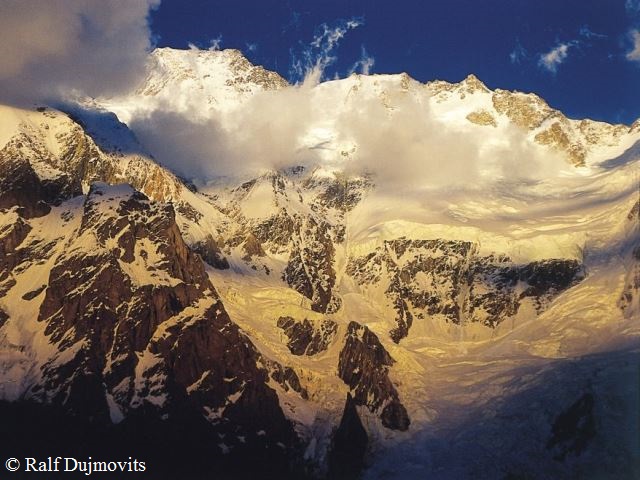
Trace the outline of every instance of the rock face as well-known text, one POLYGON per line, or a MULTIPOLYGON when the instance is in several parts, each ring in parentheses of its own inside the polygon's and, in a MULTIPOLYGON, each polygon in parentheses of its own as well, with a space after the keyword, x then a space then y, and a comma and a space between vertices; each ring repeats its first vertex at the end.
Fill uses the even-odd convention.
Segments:
POLYGON ((275 361, 263 358, 263 361, 271 379, 277 383, 287 392, 291 390, 295 392, 303 399, 307 400, 309 396, 307 389, 302 385, 299 377, 295 370, 291 367, 282 365, 275 361))
POLYGON ((552 298, 578 281, 583 277, 581 265, 574 259, 549 259, 518 266, 505 255, 494 255, 482 256, 478 254, 478 246, 470 242, 446 240, 412 240, 402 238, 385 242, 384 245, 368 255, 351 259, 346 270, 363 288, 378 285, 384 278, 388 278, 388 287, 385 292, 390 305, 396 312, 397 327, 391 330, 390 337, 397 343, 407 335, 415 319, 422 319, 428 316, 437 316, 450 323, 480 322, 489 327, 493 327, 516 314, 522 302, 527 298, 532 301, 537 311, 542 311, 552 298))
POLYGON ((367 450, 368 442, 368 435, 361 421, 356 408, 356 403, 351 395, 348 392, 342 417, 339 426, 333 436, 329 461, 329 478, 342 479, 346 480, 358 478, 364 466, 364 458, 367 450))
POLYGON ((13 222, 6 225, 0 230, 0 293, 4 293, 15 284, 12 272, 15 267, 22 262, 27 252, 18 248, 25 239, 31 230, 31 226, 20 216, 14 215, 13 222))
POLYGON ((339 356, 338 375, 350 388, 353 393, 353 401, 358 405, 364 405, 372 412, 380 415, 383 425, 388 428, 403 431, 408 429, 410 422, 406 409, 400 401, 398 393, 389 376, 389 368, 395 362, 381 344, 376 335, 365 326, 360 325, 356 322, 350 322, 348 326, 344 346, 339 356))
POLYGON ((45 391, 36 395, 46 395, 51 402, 65 404, 75 411, 108 417, 150 404, 162 411, 174 409, 185 403, 190 404, 212 419, 223 419, 232 412, 235 423, 241 422, 242 410, 249 416, 247 425, 259 418, 270 430, 283 431, 287 425, 273 392, 266 386, 267 372, 256 367, 257 353, 249 341, 229 319, 197 256, 190 251, 180 236, 171 207, 151 203, 143 195, 125 187, 94 185, 84 204, 81 226, 77 239, 57 261, 51 272, 48 287, 40 310, 39 321, 46 323, 45 331, 60 352, 44 366, 45 391), (82 245, 95 242, 91 254, 82 250, 82 245), (263 409, 273 410, 269 417, 258 414, 263 409), (84 371, 82 378, 75 375, 76 371, 84 371), (107 396, 111 397, 112 404, 107 408, 107 396))
MULTIPOLYGON (((187 247, 177 226, 172 205, 155 203, 127 185, 113 186, 94 183, 80 209, 78 226, 59 255, 52 257, 53 264, 46 285, 24 295, 24 300, 31 301, 43 294, 37 318, 51 347, 39 363, 34 365, 40 379, 27 387, 26 398, 59 407, 69 414, 107 425, 143 415, 150 422, 190 413, 213 428, 212 432, 232 432, 219 456, 230 450, 249 448, 253 441, 275 445, 279 441, 290 453, 296 443, 296 437, 280 406, 276 393, 268 386, 269 372, 263 365, 262 358, 249 339, 231 320, 208 277, 199 256, 187 247)), ((6 282, 17 264, 26 269, 37 256, 37 244, 20 249, 30 230, 27 220, 17 217, 11 228, 2 230, 0 245, 3 250, 1 276, 6 282)), ((302 391, 294 372, 284 369, 283 381, 302 391)), ((11 319, 2 311, 0 323, 4 324, 11 319)))
POLYGON ((307 318, 301 322, 297 322, 291 317, 284 316, 279 318, 276 325, 283 330, 285 334, 289 339, 287 345, 291 353, 295 355, 306 355, 311 356, 326 350, 336 335, 337 329, 337 325, 334 321, 327 319, 323 320, 317 328, 307 318))
POLYGON ((229 268, 229 264, 227 260, 223 255, 217 243, 210 234, 203 241, 195 242, 190 248, 199 254, 204 261, 213 267, 219 269, 224 270, 229 268))
POLYGON ((319 222, 311 216, 296 224, 297 234, 294 238, 293 245, 288 263, 283 274, 283 279, 294 289, 311 300, 311 307, 314 311, 322 313, 334 313, 340 308, 341 300, 333 291, 335 285, 336 275, 334 268, 335 247, 329 232, 329 225, 325 222, 319 222))
POLYGON ((2 170, 0 177, 0 209, 7 209, 16 205, 24 218, 40 217, 49 213, 50 208, 46 201, 54 200, 48 190, 28 162, 13 159, 7 145, 0 154, 0 163, 2 170))

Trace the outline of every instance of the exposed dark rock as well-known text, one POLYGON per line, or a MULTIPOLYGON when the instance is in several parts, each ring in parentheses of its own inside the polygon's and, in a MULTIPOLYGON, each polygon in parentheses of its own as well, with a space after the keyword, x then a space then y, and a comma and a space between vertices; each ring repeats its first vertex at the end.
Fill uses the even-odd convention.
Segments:
MULTIPOLYGON (((62 407, 69 412, 107 424, 116 407, 126 419, 143 410, 156 418, 191 412, 224 429, 235 429, 236 435, 256 435, 257 430, 264 430, 269 443, 280 442, 289 447, 295 444, 295 434, 280 407, 275 392, 267 386, 269 372, 259 366, 261 357, 250 341, 230 319, 210 282, 199 257, 188 248, 181 237, 170 205, 155 204, 130 188, 95 185, 86 200, 78 237, 66 253, 55 260, 38 320, 46 323, 45 332, 60 352, 43 366, 44 389, 34 389, 33 397, 62 407), (155 284, 142 283, 126 269, 124 265, 134 265, 159 279, 155 284), (151 264, 137 245, 141 242, 154 250, 155 263, 151 264), (97 245, 90 253, 82 248, 84 238, 93 238, 97 245), (108 407, 107 394, 116 406, 108 407)), ((295 386, 294 376, 285 370, 284 375, 289 385, 295 386)))
POLYGON ((9 318, 8 314, 1 309, 0 310, 0 329, 4 325, 9 318))
POLYGON ((249 340, 228 317, 220 301, 206 311, 203 317, 187 317, 167 328, 168 336, 151 342, 150 351, 159 354, 163 360, 161 370, 167 377, 166 383, 167 389, 174 402, 173 409, 184 408, 181 404, 196 406, 208 415, 215 413, 211 420, 230 424, 248 431, 266 430, 270 438, 290 444, 294 438, 293 430, 281 409, 275 392, 267 386, 267 371, 256 366, 260 356, 249 340))
POLYGON ((396 313, 396 326, 390 332, 391 339, 397 343, 407 335, 416 318, 438 315, 448 322, 459 324, 463 322, 480 322, 489 327, 495 327, 506 319, 516 315, 523 299, 528 297, 532 298, 538 311, 542 310, 553 297, 582 279, 583 275, 582 267, 577 260, 569 259, 552 259, 534 262, 524 265, 516 265, 505 255, 479 256, 475 245, 469 242, 445 240, 412 240, 401 238, 396 240, 386 241, 383 246, 365 256, 351 259, 347 266, 347 273, 363 286, 379 284, 385 271, 390 281, 385 293, 396 313))
POLYGON ((261 244, 257 238, 253 234, 249 233, 246 237, 242 246, 243 250, 245 253, 243 260, 248 261, 252 260, 254 256, 260 257, 264 257, 266 254, 263 249, 261 244))
POLYGON ((518 271, 509 258, 503 255, 491 255, 484 257, 473 258, 470 262, 466 280, 468 286, 467 297, 462 305, 462 311, 468 321, 475 322, 480 322, 489 327, 495 327, 505 319, 517 314, 520 304, 516 290, 518 271))
POLYGON ((356 402, 348 392, 342 417, 339 426, 333 435, 329 460, 329 478, 334 479, 358 479, 363 468, 365 456, 368 444, 368 435, 359 417, 356 407, 356 402))
POLYGON ((630 252, 628 264, 628 270, 625 281, 625 284, 617 303, 619 307, 624 313, 626 315, 632 315, 634 311, 633 304, 637 305, 638 299, 640 296, 640 245, 637 246, 630 252))
POLYGON ((27 300, 31 300, 39 295, 46 287, 46 285, 41 285, 41 286, 33 290, 26 293, 22 296, 22 299, 27 300))
POLYGON ((332 180, 326 179, 323 184, 324 189, 318 196, 318 201, 324 206, 328 208, 334 208, 342 212, 349 212, 360 202, 364 193, 371 185, 369 180, 361 178, 347 178, 344 174, 337 175, 332 180))
MULTIPOLYGON (((12 270, 21 262, 21 255, 16 251, 25 239, 31 230, 31 226, 22 218, 18 217, 15 222, 5 226, 0 230, 0 284, 6 280, 11 274, 12 270)), ((0 291, 3 289, 0 286, 0 291)))
POLYGON ((640 198, 633 206, 631 210, 629 212, 626 218, 630 221, 640 222, 640 198))
POLYGON ((586 393, 564 411, 557 416, 552 426, 552 430, 551 435, 547 444, 547 449, 553 450, 555 459, 562 462, 570 453, 578 457, 587 447, 596 434, 596 424, 594 414, 594 409, 595 399, 591 393, 586 393))
MULTIPOLYGON (((393 300, 394 308, 397 312, 396 321, 397 326, 390 331, 390 337, 395 343, 399 343, 401 339, 406 337, 413 322, 413 316, 406 302, 401 297, 397 297, 393 300)), ((391 293, 389 290, 387 293, 391 293)))
POLYGON ((388 428, 403 431, 407 430, 410 424, 410 419, 405 407, 398 401, 392 400, 383 409, 380 415, 381 420, 383 425, 388 428))
POLYGON ((222 270, 229 268, 229 264, 226 258, 224 257, 218 244, 211 235, 208 235, 204 241, 195 243, 196 244, 191 245, 191 249, 200 255, 203 260, 210 265, 215 268, 222 270))
POLYGON ((521 295, 521 297, 529 296, 538 297, 558 292, 566 289, 581 279, 582 268, 577 260, 553 259, 529 263, 519 268, 518 272, 519 280, 526 282, 530 286, 521 295))
POLYGON ((286 391, 292 390, 296 392, 304 399, 308 399, 308 392, 302 385, 299 378, 294 369, 288 366, 283 366, 279 363, 268 359, 264 359, 267 369, 270 373, 270 377, 282 387, 286 391))
POLYGON ((319 222, 312 216, 298 222, 296 226, 298 234, 295 238, 288 263, 283 274, 283 279, 294 289, 312 301, 311 306, 312 310, 322 313, 334 313, 341 307, 341 300, 333 293, 336 277, 335 271, 333 267, 335 251, 332 238, 329 233, 329 225, 325 222, 319 222))
POLYGON ((287 213, 285 209, 281 209, 277 214, 258 224, 252 230, 259 242, 265 244, 269 244, 274 253, 279 251, 279 248, 286 246, 292 241, 292 237, 295 231, 295 220, 287 213))
POLYGON ((379 283, 383 270, 387 271, 391 280, 385 293, 389 298, 391 305, 396 311, 396 327, 390 332, 391 338, 397 343, 407 335, 415 316, 410 309, 430 315, 439 314, 452 323, 460 323, 460 307, 457 300, 464 277, 468 258, 472 254, 473 246, 470 242, 442 240, 413 240, 401 238, 396 240, 385 241, 383 246, 366 256, 351 260, 347 268, 347 273, 353 277, 362 285, 379 283), (417 281, 419 274, 423 279, 417 281))
POLYGON ((203 215, 192 207, 192 206, 185 202, 178 202, 175 208, 176 212, 182 215, 191 221, 191 222, 198 223, 203 216, 203 215))
POLYGON ((293 355, 306 355, 311 356, 326 350, 334 338, 337 330, 337 325, 334 321, 327 319, 322 320, 319 326, 315 327, 308 319, 298 322, 291 317, 286 316, 278 318, 277 326, 283 330, 285 334, 289 339, 287 346, 293 355))
POLYGON ((366 327, 354 322, 350 322, 347 328, 345 344, 339 356, 338 375, 352 390, 355 403, 359 405, 366 405, 372 412, 380 414, 383 425, 388 428, 403 431, 408 429, 410 421, 405 408, 400 401, 398 393, 389 376, 389 367, 395 362, 382 345, 376 335, 366 327))
POLYGON ((11 158, 4 158, 7 154, 5 150, 0 151, 0 209, 8 209, 15 206, 19 207, 18 212, 25 218, 29 218, 40 217, 50 212, 51 208, 47 203, 47 200, 52 200, 47 191, 31 166, 27 161, 15 160, 11 158))

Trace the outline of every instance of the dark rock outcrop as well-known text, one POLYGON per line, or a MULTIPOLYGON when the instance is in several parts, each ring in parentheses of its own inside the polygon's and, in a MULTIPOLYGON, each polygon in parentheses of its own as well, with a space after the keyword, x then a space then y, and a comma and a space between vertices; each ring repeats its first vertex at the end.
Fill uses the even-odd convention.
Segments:
MULTIPOLYGON (((223 432, 234 432, 234 436, 225 440, 225 449, 242 448, 240 438, 258 438, 258 431, 276 448, 276 441, 292 449, 296 441, 294 432, 280 407, 276 393, 268 386, 269 373, 261 364, 261 356, 250 341, 230 319, 210 282, 199 257, 186 246, 179 232, 171 206, 153 203, 127 186, 111 187, 102 184, 93 186, 86 200, 80 229, 64 254, 58 257, 50 275, 45 296, 40 308, 39 321, 46 323, 45 332, 58 351, 42 368, 43 383, 31 389, 32 398, 64 408, 68 412, 107 424, 113 420, 133 418, 143 412, 146 418, 171 418, 188 412, 205 420, 223 432)), ((289 384, 296 383, 289 374, 289 384)))
POLYGON ((227 260, 223 255, 221 250, 218 244, 210 234, 203 241, 197 242, 191 245, 191 249, 200 255, 203 260, 208 264, 217 269, 224 270, 229 268, 229 264, 227 260))
POLYGON ((576 259, 549 259, 518 266, 506 255, 479 255, 477 246, 470 242, 447 240, 412 240, 402 238, 384 242, 383 246, 365 256, 350 259, 346 271, 363 287, 380 283, 384 274, 388 276, 389 284, 385 292, 390 304, 396 312, 396 326, 389 333, 396 344, 407 335, 412 324, 426 316, 439 316, 445 321, 457 324, 465 322, 479 322, 489 327, 495 327, 506 319, 516 315, 523 300, 528 297, 532 300, 537 311, 541 312, 553 297, 582 279, 584 269, 576 259))
POLYGON ((0 328, 4 325, 9 318, 8 314, 1 309, 0 310, 0 328))
POLYGON ((322 313, 334 313, 341 307, 341 300, 333 291, 336 279, 336 275, 333 264, 335 252, 333 241, 329 232, 329 225, 325 222, 318 221, 311 216, 297 223, 296 227, 298 234, 294 239, 293 245, 288 263, 283 274, 283 279, 294 289, 311 300, 311 310, 322 313))
POLYGON ((329 458, 329 478, 346 480, 358 478, 364 466, 364 460, 368 444, 368 436, 366 431, 362 424, 356 408, 356 402, 348 392, 342 417, 339 425, 333 436, 329 458))
POLYGON ((247 262, 252 260, 254 256, 260 257, 264 257, 266 255, 259 240, 251 233, 246 236, 246 237, 242 245, 242 248, 244 253, 243 260, 247 261, 247 262))
POLYGON ((284 366, 275 361, 264 359, 265 365, 269 373, 270 378, 276 382, 286 391, 292 390, 298 393, 302 399, 309 399, 308 393, 305 387, 303 387, 297 374, 294 369, 288 366, 284 366))
POLYGON ((18 207, 18 211, 22 217, 27 218, 40 217, 47 214, 51 209, 47 202, 54 200, 57 196, 52 194, 43 184, 28 161, 10 156, 18 153, 8 152, 9 144, 0 152, 0 209, 9 209, 13 207, 18 207))
POLYGON ((339 356, 338 375, 350 388, 353 393, 354 402, 359 405, 366 405, 371 412, 379 414, 383 424, 387 428, 404 431, 408 429, 410 422, 406 409, 400 401, 398 393, 389 376, 389 368, 395 361, 384 348, 375 334, 366 327, 354 322, 350 322, 347 328, 345 344, 339 356))
POLYGON ((253 233, 260 243, 269 245, 269 250, 273 253, 277 253, 289 244, 296 229, 294 220, 283 207, 277 214, 270 217, 252 228, 253 233))
POLYGON ((361 200, 364 194, 371 186, 371 182, 365 178, 349 178, 343 174, 336 174, 335 178, 325 179, 321 185, 316 181, 307 182, 307 187, 320 186, 322 190, 318 196, 318 202, 326 208, 333 208, 343 213, 351 211, 361 200))
POLYGON ((307 318, 300 323, 291 317, 283 316, 278 319, 277 326, 282 329, 289 340, 287 346, 292 354, 297 355, 306 355, 311 356, 326 350, 334 338, 337 331, 337 325, 334 321, 327 319, 322 320, 319 326, 315 327, 307 318))
POLYGON ((22 261, 22 255, 17 250, 30 232, 32 227, 21 217, 17 217, 14 222, 0 229, 0 293, 7 290, 15 282, 10 279, 12 270, 22 261))
POLYGON ((552 450, 554 454, 554 460, 563 461, 570 453, 578 457, 587 447, 596 434, 596 423, 594 413, 594 407, 595 401, 594 396, 590 393, 585 393, 564 411, 557 416, 552 426, 552 432, 547 444, 547 449, 552 450))

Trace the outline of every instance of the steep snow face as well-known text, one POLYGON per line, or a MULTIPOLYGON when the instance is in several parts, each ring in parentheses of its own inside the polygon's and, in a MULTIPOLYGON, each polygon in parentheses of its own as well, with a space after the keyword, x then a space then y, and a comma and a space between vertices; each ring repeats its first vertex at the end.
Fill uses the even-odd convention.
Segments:
POLYGON ((207 118, 215 112, 227 112, 236 108, 257 92, 284 88, 289 84, 276 73, 268 71, 262 67, 253 65, 237 50, 226 50, 220 51, 192 49, 188 50, 177 50, 169 48, 159 48, 152 53, 149 59, 146 78, 137 88, 134 94, 125 98, 113 98, 100 102, 109 109, 116 112, 121 120, 128 122, 135 117, 145 116, 158 109, 181 113, 198 118, 207 118))

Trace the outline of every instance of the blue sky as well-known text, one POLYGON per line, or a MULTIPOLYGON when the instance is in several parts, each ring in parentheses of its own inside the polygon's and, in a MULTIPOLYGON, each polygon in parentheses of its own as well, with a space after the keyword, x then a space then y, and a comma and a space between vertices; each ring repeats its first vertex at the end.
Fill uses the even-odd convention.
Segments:
POLYGON ((325 68, 325 77, 346 76, 353 69, 381 73, 406 72, 420 81, 439 79, 458 81, 473 72, 490 87, 535 92, 574 119, 587 117, 612 122, 631 123, 640 116, 640 96, 637 92, 640 74, 640 0, 449 0, 445 1, 411 0, 382 1, 376 0, 271 0, 249 1, 209 0, 162 0, 161 6, 151 13, 151 28, 156 45, 186 48, 190 44, 203 48, 238 48, 253 62, 278 72, 293 82, 301 77, 294 67, 297 62, 304 67, 305 51, 315 60, 341 32, 328 55, 335 60, 325 68))

